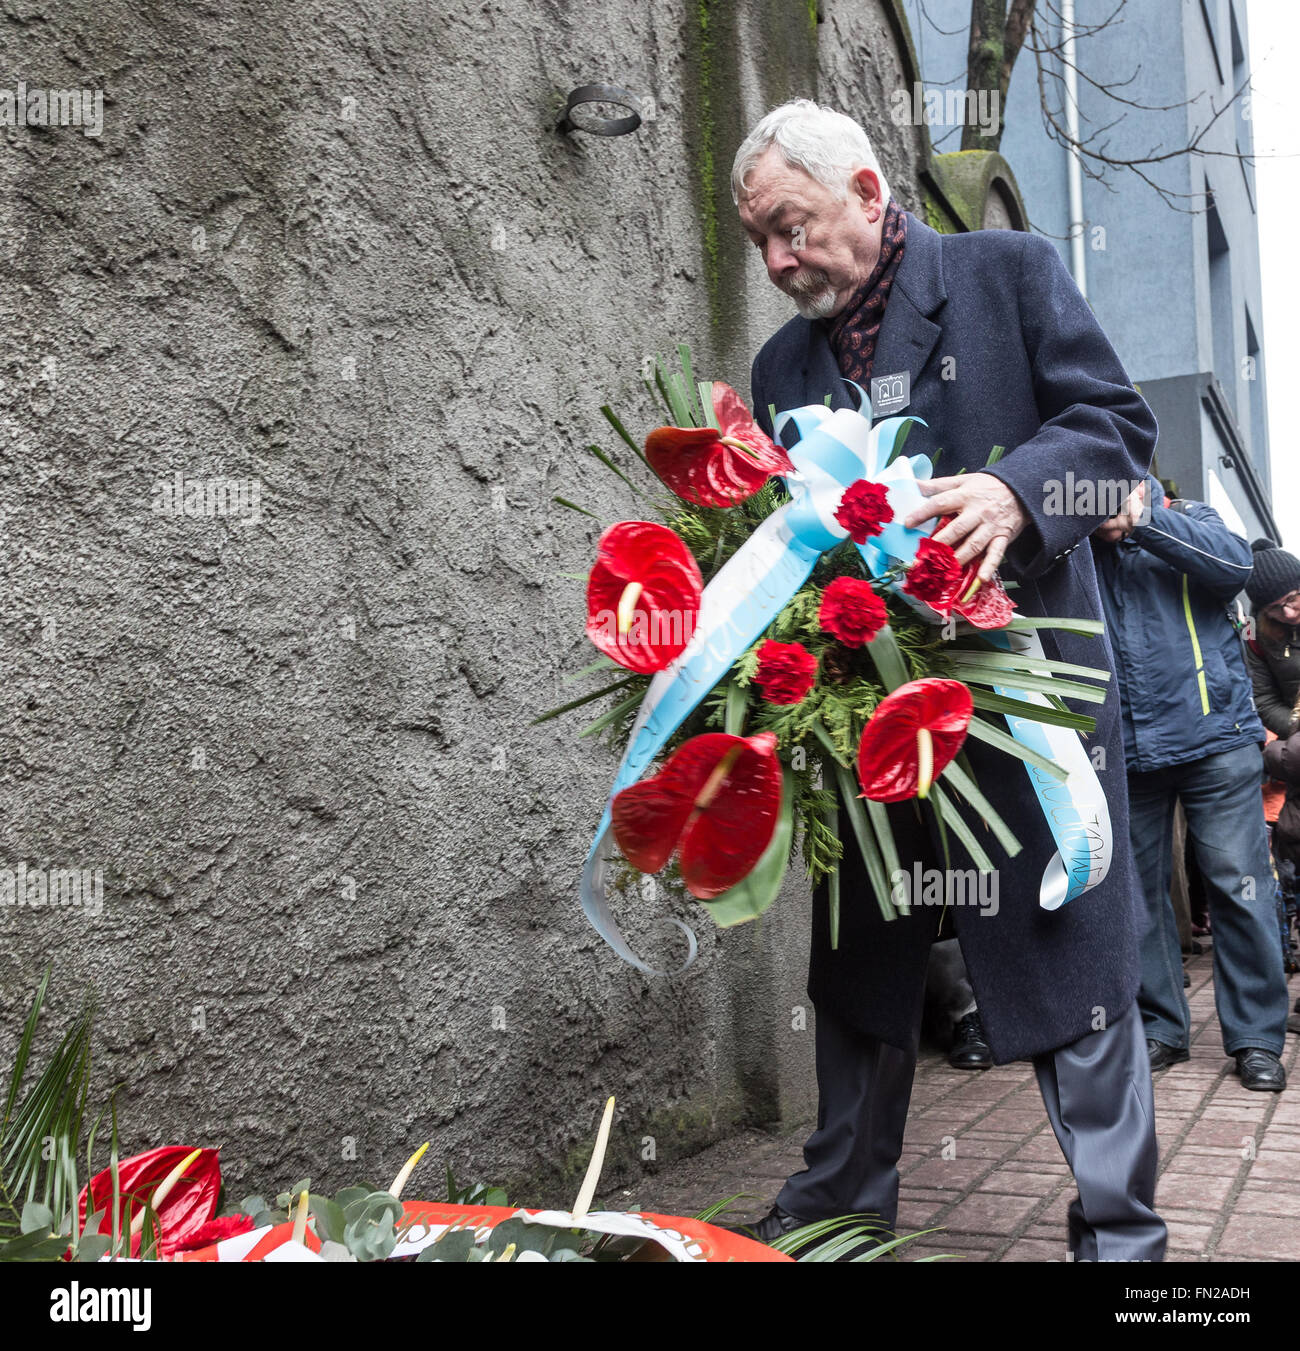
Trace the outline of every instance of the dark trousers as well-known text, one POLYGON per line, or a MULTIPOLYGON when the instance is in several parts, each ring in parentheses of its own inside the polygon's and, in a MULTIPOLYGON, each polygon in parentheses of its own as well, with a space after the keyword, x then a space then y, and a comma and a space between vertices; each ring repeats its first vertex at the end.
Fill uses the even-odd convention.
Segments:
MULTIPOLYGON (((1157 1152, 1152 1084, 1141 1016, 1135 1002, 1113 1024, 1032 1061, 1047 1114, 1079 1189, 1067 1220, 1069 1251, 1076 1260, 1163 1260, 1167 1228, 1154 1210, 1157 1152)), ((789 1178, 776 1200, 782 1210, 807 1221, 858 1213, 877 1214, 884 1229, 896 1224, 901 1153, 916 1057, 856 1030, 825 1007, 816 1013, 816 1060, 819 1090, 818 1125, 803 1149, 807 1168, 789 1178)))
POLYGON ((1146 923, 1142 946, 1142 983, 1139 1000, 1148 1037, 1178 1049, 1189 1047, 1191 1018, 1182 982, 1181 948, 1169 895, 1174 801, 1181 800, 1199 868, 1207 889, 1212 931, 1215 1000, 1226 1054, 1256 1046, 1280 1055, 1285 1041, 1288 998, 1275 906, 1275 886, 1261 795, 1261 756, 1252 744, 1165 769, 1128 775, 1130 836, 1146 902, 1146 923))

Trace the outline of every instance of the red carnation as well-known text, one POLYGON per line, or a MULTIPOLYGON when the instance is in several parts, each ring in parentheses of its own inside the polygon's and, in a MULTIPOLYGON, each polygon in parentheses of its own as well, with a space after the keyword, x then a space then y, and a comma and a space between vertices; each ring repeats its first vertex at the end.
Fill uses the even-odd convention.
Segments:
POLYGON ((844 492, 834 518, 847 530, 855 544, 864 545, 869 537, 881 533, 883 526, 894 519, 894 512, 887 500, 887 489, 882 485, 862 479, 850 485, 844 492))
MULTIPOLYGON (((978 557, 963 567, 953 607, 959 616, 975 627, 986 629, 1003 627, 1014 617, 1015 607, 996 572, 991 583, 979 583, 978 574, 982 559, 978 557)), ((950 515, 939 519, 930 534, 936 534, 956 518, 950 515)))
POLYGON ((908 570, 903 591, 929 605, 940 614, 947 615, 956 601, 961 589, 963 570, 951 545, 924 537, 919 543, 915 560, 908 570))
POLYGON ((863 647, 889 621, 886 605, 866 581, 844 575, 832 581, 824 591, 819 613, 819 626, 848 647, 863 647))
POLYGON ((759 650, 757 671, 753 681, 761 688, 766 701, 775 704, 795 704, 802 701, 814 684, 818 660, 799 643, 782 643, 768 639, 759 650))

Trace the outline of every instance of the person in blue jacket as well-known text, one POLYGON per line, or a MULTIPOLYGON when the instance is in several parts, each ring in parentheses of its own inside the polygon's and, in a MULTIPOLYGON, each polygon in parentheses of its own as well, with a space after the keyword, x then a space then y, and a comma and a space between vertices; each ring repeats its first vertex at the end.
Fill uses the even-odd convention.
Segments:
POLYGON ((1120 694, 1131 841, 1146 903, 1146 926, 1141 945, 1142 982, 1139 999, 1153 1071, 1189 1059, 1190 1014, 1183 988, 1181 950, 1170 894, 1174 806, 1181 799, 1197 862, 1206 883, 1212 926, 1215 999, 1226 1053, 1235 1059, 1244 1087, 1281 1092, 1287 1081, 1279 1056, 1284 1047, 1288 997, 1272 921, 1274 886, 1261 794, 1261 747, 1265 739, 1229 606, 1251 577, 1252 549, 1204 502, 1175 500, 1167 505, 1160 482, 1149 474, 1128 499, 1123 510, 1093 531, 1092 547, 1120 694))

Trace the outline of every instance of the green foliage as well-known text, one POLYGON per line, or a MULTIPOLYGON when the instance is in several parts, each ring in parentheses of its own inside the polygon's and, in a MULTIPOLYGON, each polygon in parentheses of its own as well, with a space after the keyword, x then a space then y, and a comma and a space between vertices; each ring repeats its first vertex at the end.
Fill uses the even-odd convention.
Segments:
MULTIPOLYGON (((95 1010, 93 996, 88 990, 77 1013, 24 1096, 23 1088, 52 971, 47 968, 36 990, 17 1049, 0 1126, 0 1260, 54 1260, 71 1248, 76 1256, 81 1238, 75 1218, 79 1185, 76 1159, 82 1148, 91 1066, 91 1037, 95 1010)), ((90 1173, 95 1129, 91 1126, 87 1135, 86 1162, 90 1173)))

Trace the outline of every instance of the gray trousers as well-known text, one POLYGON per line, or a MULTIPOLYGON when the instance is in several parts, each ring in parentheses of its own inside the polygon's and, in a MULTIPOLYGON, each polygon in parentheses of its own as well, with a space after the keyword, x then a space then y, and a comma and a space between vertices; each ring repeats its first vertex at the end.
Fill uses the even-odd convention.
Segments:
POLYGON ((961 1018, 977 1010, 977 1004, 958 941, 954 936, 934 942, 930 949, 927 971, 927 997, 945 1016, 950 1023, 955 1025, 961 1018))
MULTIPOLYGON (((1079 1190, 1068 1211, 1068 1246, 1074 1260, 1163 1260, 1167 1228, 1154 1209, 1157 1156, 1152 1082, 1142 1019, 1135 1002, 1106 1029, 1090 1033, 1070 1045, 1034 1058, 1033 1064, 1047 1114, 1079 1190)), ((818 1126, 803 1148, 807 1168, 789 1178, 776 1200, 783 1211, 808 1221, 855 1213, 878 1214, 884 1228, 894 1229, 897 1215, 900 1159, 916 1056, 861 1033, 825 1008, 816 1013, 816 1058, 819 1089, 818 1126)))

